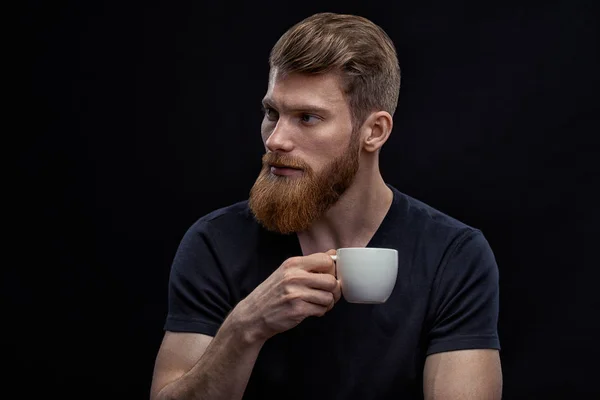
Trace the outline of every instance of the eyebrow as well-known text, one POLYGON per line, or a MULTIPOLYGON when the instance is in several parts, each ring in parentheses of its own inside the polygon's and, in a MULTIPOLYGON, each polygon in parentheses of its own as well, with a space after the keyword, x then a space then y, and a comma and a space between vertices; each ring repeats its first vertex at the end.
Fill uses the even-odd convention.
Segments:
POLYGON ((322 114, 329 114, 332 112, 328 109, 323 107, 315 106, 317 105, 301 104, 302 103, 297 104, 277 105, 273 100, 265 97, 262 101, 262 105, 265 109, 269 107, 286 112, 300 112, 322 114))

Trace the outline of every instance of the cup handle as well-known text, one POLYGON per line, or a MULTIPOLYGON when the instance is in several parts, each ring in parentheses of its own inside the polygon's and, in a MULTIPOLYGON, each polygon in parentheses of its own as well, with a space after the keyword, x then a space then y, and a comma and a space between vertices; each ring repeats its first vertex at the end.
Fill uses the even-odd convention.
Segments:
POLYGON ((334 274, 337 280, 338 275, 337 272, 337 255, 330 255, 330 256, 334 262, 335 270, 334 274))

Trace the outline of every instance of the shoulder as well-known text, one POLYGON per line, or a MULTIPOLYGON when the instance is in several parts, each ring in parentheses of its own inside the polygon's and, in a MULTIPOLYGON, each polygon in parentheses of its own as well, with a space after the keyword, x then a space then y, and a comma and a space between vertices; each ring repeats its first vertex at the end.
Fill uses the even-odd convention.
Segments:
POLYGON ((245 227, 253 227, 257 225, 256 221, 254 218, 248 205, 248 201, 244 200, 233 204, 216 209, 200 217, 191 225, 189 230, 193 232, 204 233, 227 230, 239 230, 245 227))
POLYGON ((421 259, 434 261, 430 264, 439 279, 442 272, 445 280, 454 275, 461 279, 470 279, 476 276, 488 276, 492 284, 497 277, 497 266, 494 254, 490 244, 481 229, 474 227, 439 210, 419 200, 404 194, 399 194, 405 204, 405 219, 415 241, 414 245, 421 259))
POLYGON ((442 264, 458 252, 475 254, 482 250, 489 251, 489 245, 481 230, 452 216, 425 202, 403 193, 392 187, 394 194, 394 201, 393 222, 390 226, 389 230, 407 253, 419 260, 423 264, 428 265, 432 268, 431 272, 435 271, 442 264))
POLYGON ((454 240, 458 240, 462 237, 482 233, 479 229, 470 225, 427 203, 391 187, 394 193, 395 219, 399 222, 395 225, 401 226, 411 234, 409 235, 420 237, 424 236, 428 238, 427 243, 440 241, 447 245, 454 240))
POLYGON ((260 228, 253 215, 246 200, 216 209, 196 219, 186 230, 179 244, 175 261, 194 259, 201 259, 205 260, 210 257, 219 260, 232 252, 241 251, 256 242, 260 228))
POLYGON ((258 223, 255 219, 248 205, 248 201, 246 200, 216 209, 198 218, 189 226, 182 239, 181 246, 197 246, 200 242, 214 249, 223 246, 235 246, 245 241, 249 241, 259 233, 260 227, 258 223))
POLYGON ((410 222, 433 228, 445 230, 458 230, 456 231, 472 230, 477 229, 462 221, 438 209, 433 206, 411 196, 397 191, 397 195, 399 199, 398 203, 402 205, 405 209, 405 216, 410 222))

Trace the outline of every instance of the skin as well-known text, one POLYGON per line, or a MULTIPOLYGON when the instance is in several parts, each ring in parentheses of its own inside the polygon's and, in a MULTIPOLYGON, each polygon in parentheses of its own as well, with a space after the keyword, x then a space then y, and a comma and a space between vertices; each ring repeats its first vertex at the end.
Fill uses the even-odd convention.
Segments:
MULTIPOLYGON (((393 123, 391 115, 383 110, 370 114, 359 129, 359 147, 360 167, 353 184, 333 207, 307 231, 297 233, 304 256, 288 259, 267 279, 231 311, 214 338, 202 334, 166 332, 157 355, 151 389, 151 399, 241 399, 260 350, 269 338, 296 326, 309 316, 322 316, 331 309, 340 298, 340 286, 334 275, 334 265, 329 254, 334 254, 336 248, 366 245, 384 218, 392 202, 393 195, 379 172, 379 151, 390 135, 393 123)), ((308 163, 318 174, 330 158, 339 156, 350 144, 352 128, 349 108, 335 74, 312 76, 293 74, 282 76, 275 69, 270 76, 268 88, 264 101, 265 115, 261 128, 262 138, 267 151, 287 153, 308 163)), ((498 351, 493 350, 463 350, 430 355, 425 362, 423 388, 426 399, 501 399, 502 376, 498 351)), ((301 170, 272 170, 272 173, 299 177, 301 170)))
MULTIPOLYGON (((338 157, 349 147, 352 131, 351 114, 338 77, 332 74, 309 76, 294 74, 281 78, 276 70, 271 73, 268 91, 263 101, 267 114, 262 124, 262 137, 267 151, 285 153, 300 158, 309 164, 316 174, 320 172, 331 158, 338 157)), ((368 243, 388 211, 393 199, 392 191, 387 187, 379 171, 378 151, 388 138, 392 127, 392 119, 389 113, 382 111, 371 114, 360 129, 360 167, 353 184, 333 207, 307 231, 297 233, 304 255, 342 247, 362 247, 368 243)))

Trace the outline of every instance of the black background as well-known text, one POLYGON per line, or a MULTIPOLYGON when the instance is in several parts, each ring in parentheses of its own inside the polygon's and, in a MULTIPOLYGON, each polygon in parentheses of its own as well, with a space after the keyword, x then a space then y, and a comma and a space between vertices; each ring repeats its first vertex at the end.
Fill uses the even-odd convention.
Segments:
POLYGON ((184 231, 202 214, 245 198, 260 168, 260 101, 266 89, 269 49, 288 27, 314 12, 331 11, 364 15, 383 27, 395 42, 404 77, 393 132, 380 157, 384 179, 406 193, 483 230, 497 255, 501 280, 501 336, 505 399, 570 398, 598 393, 598 294, 596 250, 597 212, 593 189, 598 177, 596 137, 600 131, 598 101, 598 6, 595 1, 563 1, 549 2, 370 2, 354 6, 269 3, 141 2, 29 2, 18 20, 20 27, 8 37, 16 50, 17 75, 7 77, 19 87, 10 101, 17 123, 4 134, 19 139, 16 172, 8 171, 15 188, 7 197, 16 201, 15 207, 6 209, 7 219, 18 217, 9 252, 17 257, 4 265, 3 294, 9 311, 4 315, 6 363, 15 378, 3 386, 15 386, 23 397, 36 390, 64 398, 147 398, 154 359, 162 334, 170 263, 184 231))

